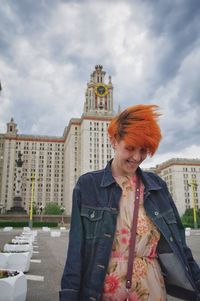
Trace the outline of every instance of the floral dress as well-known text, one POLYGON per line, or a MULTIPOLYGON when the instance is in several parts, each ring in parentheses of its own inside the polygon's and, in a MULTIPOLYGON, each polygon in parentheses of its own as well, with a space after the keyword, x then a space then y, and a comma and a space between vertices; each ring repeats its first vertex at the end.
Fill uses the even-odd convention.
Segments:
MULTIPOLYGON (((136 236, 136 248, 135 246, 136 255, 134 261, 132 279, 132 286, 129 292, 129 300, 134 301, 166 301, 166 292, 164 282, 159 264, 157 260, 156 248, 160 237, 160 234, 155 226, 148 217, 145 212, 143 205, 143 197, 144 187, 141 183, 140 192, 140 204, 139 208, 137 229, 136 236)), ((127 291, 125 286, 129 251, 130 231, 132 223, 135 196, 136 176, 130 177, 124 176, 115 178, 118 183, 121 187, 123 192, 120 201, 120 213, 117 220, 116 230, 112 250, 111 256, 105 280, 101 301, 124 301, 127 296, 127 291)))

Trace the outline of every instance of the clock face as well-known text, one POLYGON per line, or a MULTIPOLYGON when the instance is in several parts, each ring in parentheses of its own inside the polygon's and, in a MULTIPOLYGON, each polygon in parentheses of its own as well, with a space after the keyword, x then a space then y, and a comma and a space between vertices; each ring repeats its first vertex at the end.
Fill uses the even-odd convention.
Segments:
POLYGON ((102 84, 98 84, 95 89, 96 94, 101 97, 103 97, 108 93, 108 89, 106 85, 102 84))

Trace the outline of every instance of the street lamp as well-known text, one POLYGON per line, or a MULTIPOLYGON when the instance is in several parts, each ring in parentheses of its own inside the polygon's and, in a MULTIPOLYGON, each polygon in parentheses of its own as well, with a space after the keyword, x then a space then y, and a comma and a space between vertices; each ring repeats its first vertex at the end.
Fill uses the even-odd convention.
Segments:
POLYGON ((0 203, 0 214, 3 214, 3 210, 4 206, 3 203, 0 203))
POLYGON ((188 187, 189 185, 192 189, 192 194, 193 210, 194 226, 195 229, 199 228, 198 227, 197 222, 196 211, 195 196, 195 188, 199 185, 197 184, 195 178, 194 180, 193 178, 191 183, 188 183, 188 187))
POLYGON ((61 206, 60 209, 62 217, 61 223, 64 224, 64 220, 63 217, 65 209, 65 207, 61 206))
MULTIPOLYGON (((34 200, 35 184, 35 174, 34 171, 31 175, 31 179, 30 177, 31 183, 31 198, 30 202, 29 217, 29 227, 32 228, 33 224, 33 208, 34 200)), ((28 178, 27 180, 29 180, 28 178)))
POLYGON ((43 220, 43 214, 44 206, 42 205, 39 206, 40 217, 41 223, 43 220))

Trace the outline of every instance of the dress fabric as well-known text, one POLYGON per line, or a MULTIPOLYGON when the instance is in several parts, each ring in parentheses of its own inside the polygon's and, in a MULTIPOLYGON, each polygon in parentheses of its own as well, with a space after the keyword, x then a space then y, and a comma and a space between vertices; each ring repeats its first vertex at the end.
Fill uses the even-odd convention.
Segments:
MULTIPOLYGON (((132 279, 132 286, 129 292, 129 300, 134 301, 166 301, 166 292, 163 278, 157 258, 156 250, 160 235, 158 230, 146 214, 143 205, 143 199, 144 187, 141 182, 140 191, 140 201, 136 237, 136 248, 135 246, 136 255, 134 261, 132 279)), ((118 216, 115 235, 113 243, 111 256, 109 262, 108 269, 106 275, 101 301, 124 301, 127 297, 127 291, 125 286, 129 251, 130 231, 132 223, 135 196, 136 176, 131 177, 123 176, 115 177, 115 179, 122 189, 122 195, 120 201, 120 212, 118 216)))

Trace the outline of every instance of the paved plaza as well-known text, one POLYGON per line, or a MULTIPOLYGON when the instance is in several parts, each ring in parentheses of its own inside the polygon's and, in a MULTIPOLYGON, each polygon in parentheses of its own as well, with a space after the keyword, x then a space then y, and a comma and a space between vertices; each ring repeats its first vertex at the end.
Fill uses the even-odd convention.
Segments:
MULTIPOLYGON (((28 288, 27 297, 26 301, 59 301, 58 293, 60 288, 60 280, 63 270, 65 260, 68 241, 68 231, 62 232, 60 237, 51 237, 49 232, 45 232, 41 230, 38 230, 38 235, 34 244, 34 252, 31 261, 30 269, 26 276, 28 280, 28 288)), ((196 230, 197 231, 191 231, 191 235, 187 237, 187 241, 193 252, 195 258, 200 264, 200 231, 196 230)), ((13 238, 17 235, 21 234, 23 230, 14 230, 10 232, 5 232, 0 229, 0 249, 2 249, 5 243, 9 242, 13 238)), ((176 301, 181 299, 176 299, 168 296, 168 301, 176 301)))

